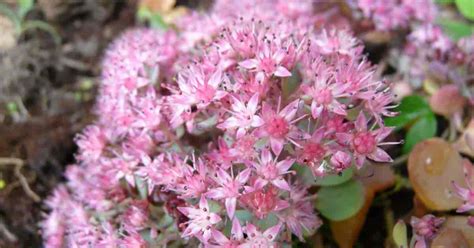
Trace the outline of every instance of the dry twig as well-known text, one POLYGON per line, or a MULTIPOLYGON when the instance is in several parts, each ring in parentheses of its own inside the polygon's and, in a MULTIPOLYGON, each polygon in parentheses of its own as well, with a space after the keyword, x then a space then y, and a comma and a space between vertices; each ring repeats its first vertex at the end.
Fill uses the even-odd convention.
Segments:
POLYGON ((27 178, 21 173, 21 169, 22 169, 24 165, 24 161, 22 159, 16 158, 0 158, 0 165, 15 165, 15 167, 14 171, 15 175, 19 180, 21 184, 23 189, 28 196, 36 202, 40 202, 41 198, 30 188, 27 178))

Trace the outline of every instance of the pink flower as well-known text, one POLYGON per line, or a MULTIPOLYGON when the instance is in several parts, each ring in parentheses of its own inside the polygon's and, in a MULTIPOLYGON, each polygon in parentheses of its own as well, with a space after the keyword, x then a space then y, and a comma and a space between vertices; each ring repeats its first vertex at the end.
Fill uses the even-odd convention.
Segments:
POLYGON ((160 186, 164 186, 165 190, 172 188, 167 185, 175 185, 180 179, 184 177, 184 171, 180 165, 183 163, 178 156, 173 156, 170 154, 161 154, 153 159, 147 156, 142 156, 142 161, 143 167, 141 167, 137 170, 136 174, 144 178, 147 184, 148 188, 149 195, 155 187, 160 186))
POLYGON ((182 235, 184 237, 195 236, 199 238, 206 244, 210 238, 212 234, 214 225, 221 221, 221 217, 217 214, 210 212, 209 205, 207 199, 202 195, 199 204, 199 208, 185 207, 178 207, 178 210, 188 217, 189 221, 186 222, 187 226, 182 235))
POLYGON ((258 109, 258 102, 259 104, 258 94, 254 94, 251 98, 246 105, 241 101, 234 97, 234 102, 232 105, 232 110, 228 111, 233 115, 217 126, 218 128, 225 129, 233 129, 237 128, 237 138, 241 137, 245 134, 247 129, 259 127, 263 125, 263 121, 256 113, 258 109))
POLYGON ((355 123, 355 131, 353 134, 343 133, 338 133, 337 137, 342 143, 349 144, 354 154, 356 161, 356 167, 361 168, 365 161, 366 157, 374 160, 380 162, 391 162, 392 160, 388 154, 377 146, 383 143, 379 143, 388 136, 391 132, 393 128, 383 127, 380 128, 375 131, 371 131, 367 130, 367 121, 364 114, 360 113, 355 123))
POLYGON ((263 247, 274 248, 278 247, 278 245, 275 241, 281 229, 282 223, 278 223, 278 224, 274 226, 269 228, 263 233, 257 230, 255 226, 249 223, 245 228, 245 233, 247 234, 247 238, 243 244, 238 247, 249 248, 263 247))
POLYGON ((268 103, 264 103, 262 109, 262 118, 264 122, 263 126, 256 130, 255 134, 259 137, 268 137, 272 151, 277 155, 280 154, 286 141, 289 141, 294 144, 297 144, 295 139, 299 139, 303 138, 302 132, 296 127, 293 124, 306 117, 305 115, 295 119, 298 110, 299 100, 296 100, 287 105, 285 108, 280 111, 280 99, 279 101, 276 113, 268 103))
POLYGON ((323 140, 325 138, 326 130, 325 128, 316 129, 309 139, 307 139, 302 143, 301 148, 297 149, 297 154, 298 163, 309 166, 311 168, 314 175, 317 175, 316 171, 321 162, 330 152, 328 148, 323 140))
POLYGON ((82 134, 77 135, 75 140, 80 150, 78 158, 84 161, 95 161, 99 158, 103 151, 107 143, 107 137, 106 133, 103 128, 97 125, 93 125, 86 127, 82 134))
POLYGON ((261 82, 265 79, 273 75, 277 77, 289 77, 293 74, 285 67, 281 65, 282 61, 285 59, 286 53, 283 49, 275 47, 272 41, 267 40, 263 42, 261 50, 256 56, 256 58, 244 60, 239 63, 240 66, 246 69, 252 70, 257 72, 256 77, 257 81, 261 82))
POLYGON ((322 221, 318 218, 314 212, 313 204, 310 199, 307 199, 307 195, 308 193, 305 187, 299 185, 292 187, 289 198, 291 203, 289 207, 277 213, 277 215, 281 222, 285 224, 302 242, 303 240, 303 229, 307 232, 311 232, 315 231, 318 227, 322 225, 322 221))
POLYGON ((330 162, 331 166, 334 170, 335 172, 339 173, 350 167, 351 165, 352 158, 351 157, 348 153, 340 151, 336 151, 336 153, 331 157, 330 162))
POLYGON ((126 230, 140 230, 144 228, 148 221, 149 220, 148 215, 148 202, 146 201, 137 201, 139 200, 132 202, 128 208, 125 212, 123 216, 124 225, 126 230))
POLYGON ((429 247, 426 245, 426 241, 432 240, 437 234, 441 225, 445 222, 445 218, 438 218, 433 215, 429 214, 422 217, 421 219, 416 217, 412 217, 410 223, 413 229, 415 236, 416 242, 415 247, 429 247))
POLYGON ((457 183, 453 181, 452 184, 455 190, 455 194, 463 200, 464 202, 457 210, 457 212, 461 212, 459 213, 470 211, 474 209, 474 192, 472 178, 472 170, 473 165, 471 164, 469 160, 465 159, 464 161, 463 159, 463 166, 467 188, 462 187, 457 184, 457 183))
POLYGON ((244 186, 250 176, 252 171, 251 168, 247 168, 239 173, 235 179, 232 179, 227 172, 222 169, 217 169, 217 175, 214 180, 222 187, 215 188, 208 191, 206 195, 207 197, 215 199, 225 199, 225 204, 228 216, 231 220, 234 215, 238 198, 244 190, 244 186))
POLYGON ((304 85, 302 88, 305 94, 312 98, 311 109, 312 117, 316 119, 320 116, 323 110, 328 110, 334 113, 341 115, 346 115, 346 106, 338 101, 337 99, 343 97, 350 96, 345 91, 349 84, 335 83, 331 83, 330 80, 329 75, 320 75, 315 78, 315 83, 308 85, 304 85))
POLYGON ((293 172, 288 171, 295 161, 295 159, 287 159, 276 163, 277 158, 273 159, 270 150, 264 149, 261 153, 260 161, 256 162, 249 162, 255 169, 259 177, 255 182, 254 186, 256 189, 260 189, 270 183, 279 188, 290 192, 290 187, 287 181, 283 177, 283 175, 293 172))
POLYGON ((190 113, 204 108, 214 101, 222 98, 228 93, 219 89, 219 86, 224 79, 222 71, 218 69, 213 72, 208 74, 199 69, 191 66, 189 69, 179 74, 177 82, 179 87, 177 94, 168 97, 168 104, 173 111, 172 116, 171 123, 175 123, 181 116, 185 112, 190 113))
POLYGON ((325 28, 320 35, 316 37, 315 43, 318 49, 318 52, 325 55, 339 53, 337 54, 347 55, 351 56, 354 55, 354 47, 358 46, 359 43, 357 39, 352 36, 347 30, 340 30, 332 29, 328 32, 325 28))
POLYGON ((268 185, 267 187, 255 190, 249 193, 244 194, 241 198, 241 203, 245 205, 256 217, 262 219, 270 213, 279 211, 289 206, 288 202, 280 199, 278 195, 279 191, 277 188, 272 185, 268 185))
POLYGON ((242 228, 238 219, 234 218, 232 222, 231 237, 230 239, 226 237, 223 233, 214 229, 212 233, 212 236, 216 244, 216 245, 211 244, 207 246, 214 248, 238 248, 242 242, 244 238, 242 228))

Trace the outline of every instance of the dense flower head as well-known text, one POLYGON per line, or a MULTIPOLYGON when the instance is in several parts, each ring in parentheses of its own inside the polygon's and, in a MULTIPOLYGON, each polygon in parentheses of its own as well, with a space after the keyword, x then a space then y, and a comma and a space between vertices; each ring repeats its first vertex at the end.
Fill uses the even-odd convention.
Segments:
POLYGON ((410 223, 413 229, 415 243, 414 247, 424 248, 429 247, 427 243, 431 240, 437 235, 441 225, 445 222, 445 218, 440 217, 440 218, 430 214, 428 214, 420 218, 412 217, 410 223))
POLYGON ((408 42, 405 46, 401 54, 400 62, 396 65, 403 76, 403 80, 410 82, 418 87, 424 82, 429 80, 440 84, 449 83, 456 85, 461 95, 465 97, 470 101, 471 105, 474 104, 474 87, 472 84, 472 75, 474 72, 474 35, 461 38, 457 41, 446 34, 440 26, 430 23, 422 25, 418 26, 408 35, 408 42))
POLYGON ((403 28, 407 28, 411 21, 415 20, 421 22, 433 22, 436 12, 436 6, 432 0, 418 0, 414 1, 410 0, 357 0, 357 6, 361 9, 364 16, 372 21, 378 30, 391 30, 403 28), (420 11, 421 8, 424 11, 420 11))
POLYGON ((317 29, 311 24, 323 17, 313 13, 313 1, 223 1, 218 1, 208 14, 193 12, 177 21, 176 28, 165 31, 142 29, 127 31, 111 45, 104 59, 103 77, 97 106, 98 120, 77 137, 77 142, 80 148, 76 165, 71 165, 66 172, 67 184, 59 188, 47 203, 52 210, 43 224, 44 236, 48 247, 56 247, 73 242, 101 247, 127 247, 164 246, 174 242, 199 242, 205 247, 278 247, 283 241, 282 234, 290 232, 303 241, 303 235, 314 232, 322 223, 312 206, 312 196, 295 171, 299 167, 308 167, 316 178, 343 172, 354 164, 359 168, 369 161, 391 162, 390 156, 381 149, 392 129, 384 126, 382 116, 391 116, 393 95, 387 90, 389 85, 374 75, 375 67, 362 55, 363 47, 347 28, 317 29))

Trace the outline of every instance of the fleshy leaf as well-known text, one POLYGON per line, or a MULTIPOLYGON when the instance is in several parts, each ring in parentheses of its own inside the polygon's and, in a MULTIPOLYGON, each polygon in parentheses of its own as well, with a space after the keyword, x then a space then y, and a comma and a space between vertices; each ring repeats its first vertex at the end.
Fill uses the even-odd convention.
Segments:
POLYGON ((396 109, 399 113, 397 116, 384 119, 386 125, 395 127, 396 129, 400 129, 404 127, 413 122, 420 117, 428 115, 432 113, 428 104, 421 96, 411 95, 403 98, 400 104, 396 109))
POLYGON ((392 236, 393 234, 393 239, 397 247, 404 248, 408 248, 407 228, 405 223, 401 220, 400 220, 394 225, 392 236))
POLYGON ((462 201, 456 197, 452 191, 452 181, 456 182, 460 186, 465 187, 464 177, 462 163, 462 159, 458 152, 447 142, 438 138, 432 138, 417 144, 412 151, 408 160, 408 172, 410 181, 416 194, 421 201, 428 209, 441 211, 446 210, 451 210, 455 209, 461 205, 462 201))
POLYGON ((462 15, 468 19, 472 21, 474 21, 474 1, 472 0, 455 0, 456 5, 462 15))
POLYGON ((470 36, 473 32, 473 27, 463 22, 447 19, 442 19, 438 20, 438 22, 441 27, 442 27, 444 32, 454 40, 458 40, 464 37, 470 36))
POLYGON ((403 153, 408 153, 413 147, 415 145, 419 142, 432 137, 435 136, 437 128, 437 122, 435 117, 433 114, 429 114, 423 117, 416 121, 414 125, 410 127, 410 128, 406 135, 406 139, 402 149, 403 153))
POLYGON ((356 214, 362 207, 364 203, 364 189, 361 183, 354 180, 350 180, 344 183, 334 186, 326 186, 322 187, 318 192, 318 196, 316 200, 316 207, 321 213, 325 217, 331 220, 337 221, 346 219, 356 214))
POLYGON ((331 186, 341 184, 351 179, 353 175, 354 171, 353 167, 351 167, 343 171, 341 175, 329 175, 322 178, 316 180, 316 185, 327 186, 331 186))

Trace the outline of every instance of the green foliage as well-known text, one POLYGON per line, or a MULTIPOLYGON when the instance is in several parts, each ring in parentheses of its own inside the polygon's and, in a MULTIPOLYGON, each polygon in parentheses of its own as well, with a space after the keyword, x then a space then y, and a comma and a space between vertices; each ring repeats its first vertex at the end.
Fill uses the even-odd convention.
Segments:
POLYGON ((27 13, 33 9, 34 5, 34 0, 18 0, 18 7, 17 11, 19 18, 19 19, 23 20, 27 13))
POLYGON ((404 153, 408 153, 412 149, 414 145, 421 141, 432 137, 436 134, 437 122, 435 116, 427 102, 421 96, 413 95, 404 98, 397 109, 400 115, 385 119, 385 125, 394 127, 397 130, 407 127, 409 128, 405 138, 406 141, 402 149, 404 153))
POLYGON ((445 33, 450 37, 455 40, 458 40, 464 37, 470 36, 474 31, 474 27, 464 22, 447 19, 439 19, 437 22, 442 28, 445 33))
POLYGON ((454 3, 455 0, 436 0, 434 1, 438 4, 450 4, 454 3))
POLYGON ((168 26, 164 21, 160 13, 155 13, 145 6, 141 6, 137 12, 137 16, 138 20, 143 22, 145 21, 149 23, 152 28, 162 29, 164 30, 168 29, 168 26))
POLYGON ((4 15, 8 18, 14 23, 16 32, 16 36, 19 36, 26 31, 33 29, 39 29, 44 31, 50 34, 57 45, 61 44, 61 38, 53 26, 52 26, 46 22, 41 21, 37 20, 26 20, 27 13, 31 11, 34 7, 34 0, 18 0, 17 7, 15 11, 8 7, 7 5, 0 3, 0 14, 4 15))
POLYGON ((297 173, 298 178, 302 179, 303 183, 307 185, 316 185, 316 182, 314 177, 309 167, 305 165, 301 165, 296 163, 290 168, 297 173))
POLYGON ((325 186, 332 186, 341 184, 345 182, 346 182, 352 178, 354 172, 354 168, 352 167, 350 167, 342 172, 340 175, 330 175, 326 176, 319 180, 316 180, 316 184, 318 185, 325 186))
POLYGON ((403 153, 407 153, 419 142, 432 137, 435 136, 437 128, 437 122, 434 114, 429 114, 416 121, 410 128, 406 135, 406 139, 402 149, 403 153))
POLYGON ((148 184, 143 180, 144 179, 138 176, 135 176, 135 184, 141 199, 147 199, 148 195, 148 184))
POLYGON ((324 217, 334 221, 338 221, 346 219, 356 214, 362 207, 364 203, 364 189, 361 183, 354 180, 350 180, 344 183, 334 186, 323 186, 318 192, 318 196, 316 200, 316 207, 324 217))
POLYGON ((456 5, 462 15, 466 18, 472 21, 474 21, 474 0, 455 0, 456 5))
POLYGON ((253 215, 247 210, 236 210, 235 213, 236 218, 237 218, 242 225, 243 225, 247 222, 249 222, 253 219, 253 215))

